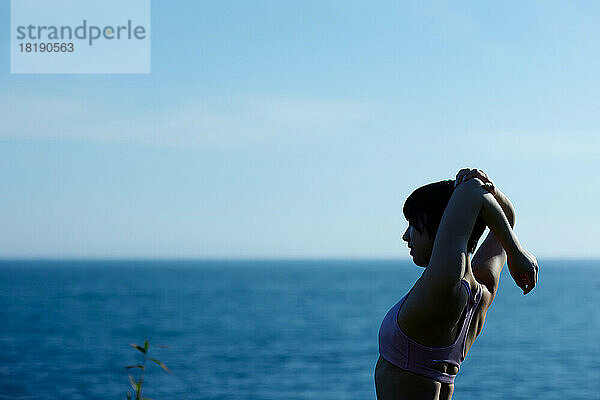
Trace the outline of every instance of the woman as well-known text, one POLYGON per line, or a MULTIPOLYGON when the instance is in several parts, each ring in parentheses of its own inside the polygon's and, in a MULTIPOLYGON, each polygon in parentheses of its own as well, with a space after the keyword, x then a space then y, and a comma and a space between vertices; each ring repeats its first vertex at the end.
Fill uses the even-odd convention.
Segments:
POLYGON ((494 185, 481 170, 462 169, 454 181, 439 182, 419 188, 408 197, 403 210, 409 224, 403 238, 408 244, 414 263, 426 269, 409 292, 387 314, 382 323, 379 334, 380 355, 375 370, 376 393, 379 400, 447 400, 452 398, 454 379, 466 354, 482 329, 486 314, 495 297, 502 268, 506 260, 511 276, 526 295, 536 285, 538 269, 536 258, 522 248, 512 229, 514 225, 514 209, 509 200, 494 185), (486 225, 491 231, 471 261, 471 256, 486 225))

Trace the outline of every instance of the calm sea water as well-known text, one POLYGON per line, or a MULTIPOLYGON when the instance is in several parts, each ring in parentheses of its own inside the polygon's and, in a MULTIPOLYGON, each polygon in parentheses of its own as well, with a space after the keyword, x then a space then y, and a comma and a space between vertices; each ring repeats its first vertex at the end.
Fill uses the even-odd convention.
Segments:
MULTIPOLYGON (((126 365, 139 363, 141 354, 128 345, 150 339, 150 355, 161 359, 173 372, 168 374, 155 364, 148 364, 144 394, 155 399, 345 399, 375 399, 373 372, 377 356, 378 327, 387 310, 408 290, 422 271, 408 263, 393 261, 204 261, 184 262, 154 261, 34 261, 2 261, 0 269, 0 399, 124 399, 128 386, 126 365)), ((472 348, 456 380, 455 399, 600 399, 600 262, 562 261, 542 261, 538 287, 529 296, 523 296, 504 269, 500 291, 488 317, 483 333, 472 348)))

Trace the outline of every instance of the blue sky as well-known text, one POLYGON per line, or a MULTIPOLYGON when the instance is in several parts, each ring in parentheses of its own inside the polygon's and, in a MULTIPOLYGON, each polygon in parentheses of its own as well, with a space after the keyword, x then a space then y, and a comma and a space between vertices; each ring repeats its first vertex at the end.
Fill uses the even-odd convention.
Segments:
MULTIPOLYGON (((409 257, 401 238, 405 225, 401 210, 404 199, 419 185, 453 177, 460 167, 481 167, 512 200, 517 210, 517 233, 523 245, 539 257, 600 258, 597 172, 600 168, 600 27, 600 4, 591 2, 519 1, 488 2, 308 1, 206 1, 152 2, 152 74, 144 75, 10 75, 8 27, 0 38, 0 178, 3 188, 0 198, 0 257, 409 257)), ((0 20, 10 25, 9 1, 0 2, 0 20)))

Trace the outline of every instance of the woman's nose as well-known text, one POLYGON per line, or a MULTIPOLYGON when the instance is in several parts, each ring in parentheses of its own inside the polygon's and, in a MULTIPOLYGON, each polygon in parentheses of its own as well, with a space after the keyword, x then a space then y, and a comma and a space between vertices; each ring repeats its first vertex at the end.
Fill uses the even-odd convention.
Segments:
POLYGON ((409 229, 407 228, 402 237, 402 241, 403 240, 407 242, 409 241, 409 229))

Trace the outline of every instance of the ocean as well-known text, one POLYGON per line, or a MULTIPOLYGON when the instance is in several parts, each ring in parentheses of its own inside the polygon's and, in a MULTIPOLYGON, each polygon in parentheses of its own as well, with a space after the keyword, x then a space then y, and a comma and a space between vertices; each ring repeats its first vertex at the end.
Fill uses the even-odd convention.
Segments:
MULTIPOLYGON (((0 261, 0 399, 125 399, 129 386, 127 365, 140 363, 143 355, 129 345, 149 339, 149 356, 161 360, 172 372, 168 373, 152 362, 147 362, 143 396, 154 399, 277 400, 311 399, 352 400, 375 399, 373 373, 378 354, 377 342, 379 326, 388 309, 402 297, 423 271, 407 261, 377 260, 125 261, 0 261)), ((479 339, 475 342, 456 379, 454 399, 464 400, 477 399, 600 399, 600 261, 541 261, 538 287, 524 297, 504 268, 500 289, 479 339)))

